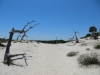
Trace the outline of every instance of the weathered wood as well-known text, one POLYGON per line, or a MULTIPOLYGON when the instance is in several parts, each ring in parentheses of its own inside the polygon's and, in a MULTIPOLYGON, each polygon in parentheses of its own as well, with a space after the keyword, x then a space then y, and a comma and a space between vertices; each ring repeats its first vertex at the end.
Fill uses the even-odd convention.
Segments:
POLYGON ((12 38, 14 33, 13 34, 14 28, 12 28, 12 32, 11 30, 8 42, 6 49, 5 56, 4 57, 4 61, 8 58, 10 54, 9 50, 11 45, 12 38))
MULTIPOLYGON (((9 56, 11 59, 13 57, 22 55, 24 59, 27 66, 29 65, 27 64, 25 56, 27 54, 14 54, 9 56)), ((9 58, 8 59, 9 61, 9 58)))
POLYGON ((17 41, 18 39, 20 36, 20 34, 17 38, 17 41))
MULTIPOLYGON (((22 36, 21 40, 23 40, 24 36, 29 37, 26 35, 26 31, 27 32, 31 29, 38 25, 38 24, 33 25, 35 26, 30 26, 30 28, 25 31, 24 32, 23 36, 22 36)), ((27 25, 22 29, 24 30, 27 25)), ((29 24, 30 24, 30 23, 29 22, 29 24)))
POLYGON ((79 43, 79 41, 77 37, 76 33, 80 33, 73 30, 76 38, 76 43, 79 43))
MULTIPOLYGON (((22 30, 14 30, 14 29, 13 27, 10 33, 9 39, 7 45, 4 57, 4 60, 3 61, 7 63, 8 67, 9 66, 11 62, 11 58, 16 56, 23 55, 23 56, 25 60, 26 65, 28 65, 26 61, 25 54, 17 54, 11 55, 10 53, 10 49, 12 38, 14 33, 21 33, 19 34, 23 33, 24 33, 24 34, 21 39, 21 41, 24 37, 25 35, 26 37, 26 32, 33 28, 33 27, 37 25, 36 23, 34 26, 30 26, 30 28, 29 29, 25 31, 26 25, 27 27, 30 23, 35 22, 33 21, 29 23, 28 21, 27 25, 26 24, 22 30)), ((16 38, 18 39, 18 38, 20 35, 16 38)))
POLYGON ((74 35, 73 38, 69 38, 69 41, 73 41, 74 39, 74 35))
POLYGON ((28 66, 27 62, 26 61, 25 55, 23 55, 23 56, 25 60, 26 65, 28 66))
POLYGON ((13 63, 10 62, 12 62, 11 58, 14 57, 22 55, 24 59, 27 66, 29 65, 27 64, 25 56, 27 54, 12 54, 14 55, 9 55, 6 60, 7 60, 7 64, 8 66, 13 63))
POLYGON ((93 31, 92 36, 94 40, 95 38, 98 42, 98 35, 97 37, 93 31))
POLYGON ((25 54, 13 54, 9 56, 10 58, 13 57, 23 55, 27 55, 25 54))

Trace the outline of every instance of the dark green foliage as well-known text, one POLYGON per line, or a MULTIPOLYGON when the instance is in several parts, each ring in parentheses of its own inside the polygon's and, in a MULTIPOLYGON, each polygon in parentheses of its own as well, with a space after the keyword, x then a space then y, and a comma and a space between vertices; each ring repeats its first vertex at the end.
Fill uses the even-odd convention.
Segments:
POLYGON ((88 35, 87 33, 85 37, 90 37, 92 35, 88 33, 88 35))
POLYGON ((94 34, 97 36, 100 36, 100 32, 98 32, 94 34))
POLYGON ((97 49, 100 49, 100 43, 99 45, 97 45, 93 48, 97 49))
POLYGON ((89 32, 97 32, 97 28, 95 26, 91 26, 89 29, 89 32))
POLYGON ((7 42, 7 39, 4 39, 0 38, 0 42, 2 43, 7 42))
POLYGON ((81 39, 85 38, 83 37, 79 38, 81 39))
POLYGON ((37 42, 45 43, 56 44, 61 43, 65 43, 69 41, 59 40, 50 40, 46 41, 42 40, 34 40, 37 42), (57 42, 58 43, 56 43, 56 42, 57 42))
MULTIPOLYGON (((79 39, 90 37, 93 35, 89 33, 87 34, 83 37, 82 37, 79 39)), ((93 34, 97 35, 95 36, 100 36, 100 33, 98 32, 93 34)))
POLYGON ((86 50, 90 50, 90 48, 86 48, 86 50))
POLYGON ((69 56, 73 56, 77 55, 77 52, 71 51, 73 52, 70 52, 66 55, 69 56))
POLYGON ((78 59, 79 64, 81 64, 83 66, 87 66, 96 65, 100 65, 100 61, 97 53, 92 53, 90 54, 86 54, 80 55, 80 57, 78 59))

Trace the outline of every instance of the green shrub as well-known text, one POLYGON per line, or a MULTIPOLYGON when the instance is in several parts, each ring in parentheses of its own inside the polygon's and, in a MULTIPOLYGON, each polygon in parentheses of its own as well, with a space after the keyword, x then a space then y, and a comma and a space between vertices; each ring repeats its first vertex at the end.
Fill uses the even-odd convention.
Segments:
POLYGON ((7 39, 4 39, 0 38, 0 42, 2 43, 7 42, 7 39))
POLYGON ((34 40, 37 42, 46 43, 52 44, 65 43, 69 41, 59 40, 34 40))
POLYGON ((85 38, 83 37, 79 38, 81 39, 85 38))
POLYGON ((89 33, 85 35, 84 38, 90 37, 92 35, 89 33))
POLYGON ((73 52, 70 52, 66 55, 69 56, 73 56, 77 55, 78 52, 77 52, 71 51, 73 52))
POLYGON ((86 50, 90 50, 90 48, 86 48, 86 50))
POLYGON ((97 45, 93 48, 97 49, 100 49, 100 43, 99 45, 97 45))
POLYGON ((86 54, 80 55, 80 57, 78 59, 78 63, 82 65, 83 67, 84 65, 87 66, 91 65, 89 66, 94 65, 100 65, 100 61, 97 53, 89 53, 91 54, 86 54))
POLYGON ((13 43, 17 43, 17 41, 13 41, 13 43))

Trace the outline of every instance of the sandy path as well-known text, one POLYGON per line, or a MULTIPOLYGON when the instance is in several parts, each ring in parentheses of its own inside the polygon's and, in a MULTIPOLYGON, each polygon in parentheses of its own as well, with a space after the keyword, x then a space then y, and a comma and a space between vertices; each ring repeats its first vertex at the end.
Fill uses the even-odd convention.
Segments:
POLYGON ((40 49, 39 55, 40 57, 36 59, 37 60, 33 63, 35 64, 34 67, 33 67, 36 74, 37 75, 58 75, 59 74, 60 75, 60 71, 64 71, 64 69, 63 69, 65 65, 64 61, 62 61, 63 57, 62 59, 60 55, 62 53, 59 53, 59 50, 57 51, 56 47, 52 45, 44 45, 47 47, 43 47, 41 51, 40 49))

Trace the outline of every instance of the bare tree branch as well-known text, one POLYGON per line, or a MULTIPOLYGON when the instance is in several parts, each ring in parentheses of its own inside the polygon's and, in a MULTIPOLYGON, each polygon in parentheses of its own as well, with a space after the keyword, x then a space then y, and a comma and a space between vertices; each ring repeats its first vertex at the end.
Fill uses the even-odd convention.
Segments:
POLYGON ((27 32, 31 29, 38 25, 40 23, 33 25, 35 26, 30 26, 30 28, 25 31, 24 32, 23 36, 22 36, 21 40, 23 40, 24 36, 29 37, 26 35, 26 31, 27 32))
POLYGON ((73 30, 76 38, 76 42, 80 42, 79 41, 77 37, 76 33, 80 33, 76 31, 75 32, 73 28, 73 30))
MULTIPOLYGON (((36 21, 31 20, 33 21, 31 22, 29 22, 26 24, 22 30, 23 31, 18 31, 21 33, 19 34, 24 33, 21 39, 22 41, 25 35, 27 38, 28 36, 26 36, 26 31, 27 32, 31 29, 38 25, 40 23, 33 25, 35 26, 30 26, 30 24, 31 23, 36 21), (29 25, 30 27, 28 27, 30 28, 25 31, 25 28, 29 25)), ((19 37, 18 35, 17 39, 17 41, 19 37)))
MULTIPOLYGON (((21 33, 19 34, 23 33, 23 35, 21 39, 23 39, 25 35, 27 38, 28 36, 26 36, 26 33, 28 31, 37 25, 39 24, 35 24, 34 26, 30 26, 28 30, 25 31, 25 29, 30 23, 34 22, 33 20, 32 22, 28 22, 27 25, 26 24, 22 30, 15 30, 13 27, 10 33, 9 39, 7 45, 4 57, 4 62, 9 66, 11 62, 11 58, 16 56, 23 55, 23 56, 25 60, 26 65, 27 65, 25 56, 24 55, 26 54, 18 54, 10 55, 10 49, 11 43, 13 36, 14 33, 21 33)), ((18 39, 20 36, 20 34, 17 38, 17 41, 18 39)))
POLYGON ((20 36, 20 34, 17 38, 17 41, 18 39, 20 36))
POLYGON ((27 62, 26 61, 25 55, 27 54, 24 53, 22 54, 17 54, 9 55, 7 58, 7 65, 9 66, 11 63, 11 58, 13 57, 22 55, 24 59, 27 66, 28 66, 27 62))

